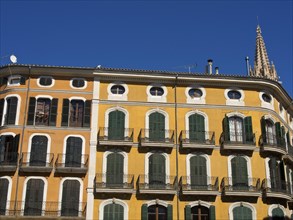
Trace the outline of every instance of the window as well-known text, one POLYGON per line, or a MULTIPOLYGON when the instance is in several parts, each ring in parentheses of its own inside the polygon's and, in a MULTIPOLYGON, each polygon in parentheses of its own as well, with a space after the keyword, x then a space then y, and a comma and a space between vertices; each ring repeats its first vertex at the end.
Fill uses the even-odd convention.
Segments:
POLYGON ((7 84, 8 86, 12 86, 25 85, 25 78, 21 76, 9 76, 8 79, 7 84))
POLYGON ((165 186, 166 182, 166 161, 165 157, 161 154, 157 153, 153 153, 149 158, 149 184, 150 188, 157 188, 155 187, 161 188, 165 186))
POLYGON ((47 156, 47 151, 48 139, 46 136, 38 135, 34 135, 32 139, 30 156, 29 165, 32 166, 46 166, 47 156))
POLYGON ((216 219, 215 214, 215 206, 213 206, 203 201, 197 202, 197 201, 190 203, 193 205, 186 205, 185 208, 185 220, 205 220, 216 219))
POLYGON ((124 175, 124 156, 121 154, 117 152, 116 152, 109 154, 107 157, 107 162, 106 181, 107 187, 122 187, 123 189, 124 175))
POLYGON ((191 98, 199 98, 203 96, 203 94, 202 90, 195 88, 193 88, 189 90, 188 93, 191 98))
POLYGON ((58 99, 43 98, 39 98, 37 99, 33 97, 30 97, 29 104, 28 112, 27 125, 46 126, 56 126, 57 113, 58 105, 58 99))
POLYGON ((252 119, 249 115, 249 117, 245 117, 243 118, 236 115, 231 117, 225 116, 225 117, 223 121, 223 125, 224 135, 225 141, 229 142, 240 143, 253 143, 254 141, 254 136, 252 128, 252 119))
POLYGON ((54 81, 52 77, 47 76, 43 76, 39 78, 38 79, 37 84, 38 82, 39 86, 44 87, 49 87, 53 86, 54 81))
POLYGON ((154 201, 147 202, 149 203, 147 204, 143 204, 141 208, 141 219, 144 220, 163 220, 172 219, 173 217, 172 205, 166 203, 166 202, 158 200, 154 201))
POLYGON ((65 163, 65 167, 81 167, 82 159, 82 154, 83 142, 82 138, 78 137, 68 137, 66 141, 66 148, 65 163))
POLYGON ((191 142, 197 141, 202 142, 204 142, 206 138, 205 137, 205 120, 204 116, 197 114, 193 114, 188 117, 189 122, 189 138, 191 142))
POLYGON ((40 179, 29 179, 26 186, 25 202, 24 209, 24 215, 27 216, 41 216, 42 214, 42 209, 44 198, 44 181, 40 179))
POLYGON ((150 90, 150 94, 153 96, 163 96, 164 92, 164 90, 160 87, 152 87, 150 90))
POLYGON ((15 125, 17 124, 17 120, 18 106, 18 98, 16 97, 11 96, 4 99, 0 99, 0 119, 1 125, 15 125))
POLYGON ((253 219, 252 210, 250 208, 243 206, 238 206, 233 209, 233 219, 236 220, 244 220, 253 219))
POLYGON ((239 91, 235 90, 230 90, 228 93, 228 97, 231 99, 240 99, 241 97, 241 93, 239 91))
POLYGON ((104 205, 103 219, 106 220, 123 220, 124 218, 124 207, 121 205, 120 204, 116 204, 112 203, 113 204, 109 204, 105 206, 104 205))
POLYGON ((155 205, 152 205, 148 207, 148 220, 163 220, 167 219, 167 208, 161 205, 157 205, 159 204, 155 205))
POLYGON ((201 206, 195 206, 191 208, 191 219, 196 220, 209 220, 209 209, 207 207, 201 206))
POLYGON ((207 167, 207 163, 205 158, 199 155, 195 155, 190 158, 190 183, 191 189, 198 189, 202 190, 207 189, 207 167))
POLYGON ((277 207, 273 209, 272 212, 272 220, 281 220, 285 219, 284 213, 282 209, 278 207, 277 207))
POLYGON ((284 163, 276 160, 277 159, 273 157, 269 159, 268 163, 270 178, 270 185, 272 190, 275 191, 286 191, 288 190, 287 187, 285 174, 285 170, 284 163))
POLYGON ((64 181, 62 185, 62 192, 61 211, 61 216, 79 216, 80 192, 80 182, 77 180, 70 180, 68 179, 64 181))
POLYGON ((247 162, 245 158, 240 156, 237 156, 231 159, 232 177, 232 182, 233 190, 248 190, 249 183, 248 182, 248 175, 247 162))
POLYGON ((86 87, 86 81, 84 79, 76 78, 71 80, 71 85, 73 88, 77 88, 82 89, 86 87))
POLYGON ((4 178, 0 178, 0 199, 1 197, 0 204, 0 216, 3 215, 5 215, 7 206, 8 196, 8 191, 9 183, 8 179, 4 178))
POLYGON ((274 101, 273 96, 269 93, 265 91, 259 93, 259 98, 261 102, 261 107, 270 109, 274 110, 274 101))
POLYGON ((111 88, 111 92, 112 94, 121 95, 125 93, 125 88, 121 85, 113 85, 111 88))
POLYGON ((165 117, 162 113, 156 112, 155 112, 149 115, 149 140, 152 141, 161 141, 165 140, 165 117))
POLYGON ((264 117, 262 117, 261 122, 262 140, 264 145, 276 145, 277 147, 284 148, 286 147, 285 135, 285 131, 284 126, 281 126, 280 122, 278 122, 274 123, 271 119, 264 117))
POLYGON ((108 134, 108 139, 111 140, 124 140, 125 134, 125 115, 122 111, 116 110, 109 113, 108 134))
POLYGON ((271 96, 265 93, 263 94, 262 95, 262 99, 266 102, 270 103, 272 100, 271 96))
POLYGON ((86 101, 74 99, 72 100, 67 99, 63 99, 62 120, 61 126, 78 127, 90 127, 91 103, 91 100, 86 100, 86 101))
POLYGON ((0 166, 9 165, 16 165, 17 161, 18 154, 19 136, 21 135, 17 135, 14 137, 11 135, 2 135, 0 138, 0 166))

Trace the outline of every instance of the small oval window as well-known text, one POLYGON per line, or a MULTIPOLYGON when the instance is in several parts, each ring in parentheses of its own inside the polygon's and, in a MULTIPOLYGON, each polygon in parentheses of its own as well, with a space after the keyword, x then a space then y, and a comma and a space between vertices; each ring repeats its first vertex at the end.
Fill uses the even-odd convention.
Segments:
POLYGON ((150 90, 150 94, 153 96, 162 96, 164 94, 164 90, 160 87, 152 87, 150 90))
POLYGON ((73 79, 72 82, 72 86, 77 88, 81 88, 85 86, 85 80, 83 79, 73 79))
POLYGON ((272 99, 271 96, 265 93, 262 95, 262 99, 266 102, 270 103, 272 99))
POLYGON ((192 98, 198 98, 202 96, 203 94, 203 92, 199 89, 192 88, 194 89, 190 89, 188 92, 189 96, 192 98))
POLYGON ((43 86, 48 86, 52 85, 52 78, 50 77, 41 77, 39 80, 39 84, 43 86))
POLYGON ((125 92, 125 88, 121 85, 115 85, 111 87, 111 93, 114 94, 124 94, 125 92))
POLYGON ((240 92, 235 90, 232 90, 228 92, 228 97, 231 99, 240 99, 241 97, 241 93, 240 92))

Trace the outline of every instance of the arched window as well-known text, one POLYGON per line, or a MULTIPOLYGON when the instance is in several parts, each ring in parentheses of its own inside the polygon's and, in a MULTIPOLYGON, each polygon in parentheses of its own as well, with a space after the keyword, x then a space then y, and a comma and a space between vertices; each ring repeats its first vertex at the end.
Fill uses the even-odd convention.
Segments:
POLYGON ((18 156, 18 152, 19 140, 20 135, 19 134, 15 136, 11 135, 1 135, 0 138, 0 164, 7 165, 16 165, 18 156))
POLYGON ((78 137, 68 137, 66 141, 66 146, 65 163, 65 167, 81 167, 82 157, 82 148, 83 142, 82 138, 78 137))
POLYGON ((286 186, 286 182, 285 173, 284 164, 282 161, 280 162, 276 160, 277 159, 273 157, 268 161, 270 177, 270 181, 271 189, 276 189, 277 191, 281 190, 285 190, 285 192, 287 188, 286 186))
POLYGON ((61 211, 61 216, 79 216, 79 211, 80 191, 80 183, 78 180, 74 180, 68 179, 63 182, 62 188, 62 192, 61 211))
POLYGON ((206 159, 203 157, 199 155, 195 155, 190 158, 190 180, 191 188, 194 189, 205 189, 207 186, 207 172, 206 159))
POLYGON ((109 113, 108 134, 109 141, 110 140, 124 140, 125 134, 125 115, 122 111, 116 110, 109 113))
POLYGON ((116 152, 109 154, 107 157, 107 162, 106 181, 107 187, 121 187, 123 186, 124 170, 124 157, 122 154, 116 152))
POLYGON ((234 157, 231 161, 232 175, 232 182, 233 188, 234 190, 238 190, 247 189, 249 184, 248 181, 248 174, 247 163, 246 159, 240 156, 236 156, 238 157, 234 157))
POLYGON ((148 207, 148 220, 163 220, 167 219, 167 207, 157 204, 156 205, 152 205, 148 207))
POLYGON ((9 96, 4 99, 0 99, 0 125, 17 125, 17 123, 19 115, 18 102, 19 102, 18 97, 14 96, 9 96))
POLYGON ((104 206, 103 216, 105 220, 123 220, 124 218, 124 207, 122 205, 113 203, 111 204, 107 204, 109 205, 104 206))
POLYGON ((47 151, 48 139, 46 136, 40 135, 35 135, 32 139, 30 155, 30 159, 29 164, 31 166, 46 166, 47 156, 47 151))
POLYGON ((5 215, 7 207, 8 194, 9 186, 9 180, 5 178, 0 178, 0 199, 1 197, 0 202, 0 216, 3 215, 5 215))
POLYGON ((285 136, 286 136, 284 126, 281 126, 280 122, 278 122, 274 123, 270 118, 266 118, 265 116, 261 118, 261 123, 262 139, 265 145, 276 145, 279 147, 284 148, 286 147, 286 143, 285 136))
POLYGON ((163 141, 165 138, 165 116, 162 114, 158 112, 155 112, 149 115, 149 140, 152 141, 163 141))
POLYGON ((209 217, 209 208, 208 208, 204 206, 195 206, 191 208, 191 219, 194 220, 207 220, 211 219, 209 217))
POLYGON ((272 220, 281 220, 285 219, 284 217, 284 213, 282 209, 278 207, 277 207, 273 209, 272 212, 272 220))
POLYGON ((190 141, 197 141, 204 142, 205 140, 205 119, 202 115, 197 114, 193 114, 188 117, 189 122, 189 137, 190 141))
POLYGON ((236 220, 248 220, 253 219, 252 210, 250 208, 243 206, 238 206, 233 209, 233 219, 236 220))
POLYGON ((44 198, 44 181, 41 179, 29 179, 26 186, 25 202, 24 209, 24 215, 27 216, 38 216, 42 215, 42 210, 44 198))
POLYGON ((153 188, 159 187, 159 188, 165 185, 166 183, 166 160, 164 156, 158 153, 153 153, 149 158, 149 186, 153 188))

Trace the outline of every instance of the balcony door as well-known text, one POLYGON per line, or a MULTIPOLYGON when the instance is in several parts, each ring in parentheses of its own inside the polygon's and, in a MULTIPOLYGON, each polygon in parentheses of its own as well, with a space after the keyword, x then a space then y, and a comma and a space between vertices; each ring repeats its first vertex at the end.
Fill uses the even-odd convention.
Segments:
POLYGON ((124 209, 122 205, 118 204, 109 204, 104 207, 103 219, 106 220, 123 220, 124 218, 124 209))
POLYGON ((191 142, 204 142, 205 140, 205 127, 204 118, 202 115, 196 114, 192 114, 194 115, 189 116, 189 138, 191 142))
POLYGON ((271 158, 269 161, 270 176, 270 180, 271 188, 274 190, 285 190, 287 189, 285 177, 284 165, 283 162, 277 162, 276 158, 271 158))
POLYGON ((79 137, 69 137, 67 140, 66 148, 65 163, 65 167, 81 167, 82 148, 82 139, 79 137))
POLYGON ((152 141, 164 141, 165 139, 165 116, 162 114, 158 112, 156 112, 149 115, 149 140, 152 141))
POLYGON ((166 160, 164 156, 160 154, 156 153, 154 154, 152 154, 149 158, 149 186, 152 188, 164 188, 166 183, 166 171, 165 166, 166 160))
POLYGON ((3 165, 15 165, 17 162, 18 147, 19 141, 19 136, 21 135, 17 135, 14 137, 11 135, 2 135, 0 138, 0 164, 3 165))
POLYGON ((236 157, 235 157, 231 160, 232 172, 232 181, 233 189, 236 190, 248 190, 248 178, 247 163, 246 159, 242 157, 238 156, 236 157))
POLYGON ((6 211, 7 200, 8 194, 8 189, 9 183, 8 179, 2 178, 0 178, 0 199, 1 197, 0 202, 0 216, 3 215, 5 215, 6 211))
POLYGON ((43 199, 44 191, 44 181, 40 179, 29 179, 27 183, 25 200, 24 213, 25 216, 41 216, 42 214, 43 199))
POLYGON ((191 220, 207 220, 211 219, 209 217, 209 208, 202 206, 195 206, 191 208, 191 220))
POLYGON ((123 179, 124 159, 123 155, 122 155, 118 153, 112 153, 107 156, 107 166, 106 181, 107 187, 120 187, 118 186, 122 187, 123 185, 123 179))
POLYGON ((233 219, 238 220, 248 220, 253 219, 252 214, 252 210, 247 207, 243 206, 238 206, 240 207, 235 207, 233 210, 233 219))
POLYGON ((125 134, 125 115, 123 112, 116 110, 109 113, 109 121, 108 136, 109 140, 124 140, 125 134))
POLYGON ((65 180, 63 184, 62 193, 62 199, 61 212, 61 216, 78 216, 79 211, 80 191, 80 182, 76 180, 65 180))
POLYGON ((47 153, 47 149, 48 139, 46 136, 37 135, 32 138, 32 142, 30 156, 29 165, 32 166, 46 166, 47 153))
POLYGON ((190 180, 191 188, 194 189, 206 189, 207 187, 207 173, 206 160, 204 157, 200 156, 197 155, 190 158, 190 180))

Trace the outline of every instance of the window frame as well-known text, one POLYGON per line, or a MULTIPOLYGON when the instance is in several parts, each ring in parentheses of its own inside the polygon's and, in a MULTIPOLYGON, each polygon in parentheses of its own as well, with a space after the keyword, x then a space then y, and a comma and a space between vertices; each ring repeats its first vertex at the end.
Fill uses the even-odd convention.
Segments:
POLYGON ((243 90, 239 88, 235 87, 231 87, 227 89, 225 89, 224 94, 224 95, 226 99, 226 105, 232 105, 241 106, 245 106, 245 101, 244 103, 245 95, 245 94, 243 90), (231 99, 228 94, 228 93, 232 91, 236 91, 240 93, 241 95, 242 96, 238 99, 231 99))
POLYGON ((271 95, 272 94, 266 91, 262 91, 260 92, 259 93, 259 98, 261 102, 261 107, 266 108, 273 110, 274 110, 274 97, 271 95), (269 96, 270 96, 271 100, 271 102, 267 102, 263 99, 262 95, 263 97, 263 94, 265 94, 269 96))
POLYGON ((186 86, 185 93, 186 99, 186 103, 193 104, 206 104, 206 99, 205 101, 206 96, 206 92, 205 88, 199 85, 191 85, 187 87, 186 86), (200 97, 192 97, 189 95, 189 91, 192 89, 196 89, 201 90, 202 94, 202 96, 200 97))
POLYGON ((9 126, 18 125, 19 121, 20 113, 21 97, 17 94, 11 94, 7 95, 4 99, 3 111, 2 116, 1 126, 9 126), (7 113, 7 109, 8 105, 7 103, 7 99, 12 98, 12 97, 16 97, 17 99, 17 106, 15 118, 15 123, 13 124, 6 125, 5 122, 5 117, 7 113))
POLYGON ((11 201, 11 197, 12 185, 12 178, 9 176, 1 176, 0 179, 7 179, 8 181, 7 197, 6 200, 6 209, 5 214, 6 216, 9 212, 10 204, 11 203, 7 201, 11 201))
MULTIPOLYGON (((209 137, 209 133, 208 135, 209 129, 209 124, 208 115, 205 113, 201 111, 197 110, 193 111, 190 111, 185 114, 185 130, 189 130, 189 117, 195 114, 196 114, 200 115, 204 117, 204 121, 205 131, 206 132, 205 137, 207 140, 209 137)), ((190 132, 186 133, 186 138, 190 139, 189 138, 189 133, 190 132)))
MULTIPOLYGON (((119 111, 123 112, 125 116, 125 120, 124 125, 125 130, 124 134, 126 138, 129 134, 128 135, 129 129, 126 128, 129 128, 129 112, 125 109, 121 107, 117 106, 118 107, 113 107, 106 110, 105 113, 105 128, 107 128, 109 127, 109 116, 111 112, 115 111, 119 111)), ((107 129, 104 131, 104 135, 107 136, 108 136, 108 131, 107 129)))
POLYGON ((55 79, 53 77, 49 76, 41 76, 39 77, 38 77, 37 81, 37 85, 40 87, 49 88, 53 87, 55 84, 55 79), (51 78, 52 82, 50 85, 41 85, 40 82, 41 78, 51 78))
POLYGON ((146 89, 147 99, 148 102, 167 102, 167 96, 168 92, 167 88, 163 84, 157 83, 153 83, 149 85, 148 85, 146 89), (154 87, 159 87, 163 89, 164 93, 163 92, 162 96, 155 96, 150 93, 151 88, 153 88, 154 87))
POLYGON ((80 90, 87 88, 87 80, 84 78, 72 78, 70 81, 70 87, 73 89, 82 89, 80 90), (84 82, 84 86, 82 87, 76 87, 73 85, 73 81, 75 80, 83 80, 84 82))
POLYGON ((123 82, 118 81, 114 81, 116 82, 111 83, 107 86, 108 100, 115 100, 119 101, 121 100, 126 101, 128 100, 128 96, 129 90, 127 84, 123 82), (114 94, 111 92, 111 88, 116 85, 120 85, 124 87, 125 91, 123 94, 114 94))
POLYGON ((8 75, 7 82, 7 86, 20 86, 21 84, 21 80, 22 76, 20 75, 10 75, 9 77, 8 75), (14 80, 17 79, 20 81, 17 83, 11 83, 12 80, 14 80))
POLYGON ((277 204, 273 204, 269 206, 268 211, 268 217, 269 215, 272 219, 272 216, 273 218, 272 213, 275 208, 280 208, 283 212, 285 218, 286 216, 286 210, 283 205, 277 204))
MULTIPOLYGON (((70 134, 68 135, 64 138, 63 147, 63 149, 62 154, 65 155, 66 155, 67 147, 67 139, 71 137, 81 138, 82 142, 82 147, 81 145, 82 150, 81 155, 81 164, 84 164, 84 159, 86 159, 82 156, 85 154, 85 145, 86 147, 85 143, 86 139, 83 137, 85 136, 73 134, 70 134)), ((62 157, 62 163, 66 164, 65 163, 66 157, 62 157)))
POLYGON ((129 209, 128 205, 125 201, 118 199, 114 198, 112 199, 108 199, 101 202, 99 206, 99 219, 104 219, 104 215, 103 217, 104 211, 104 207, 107 205, 115 203, 123 206, 124 210, 124 220, 127 220, 128 219, 128 215, 129 209))
POLYGON ((256 215, 257 217, 256 212, 257 214, 256 209, 254 206, 247 202, 244 202, 240 201, 242 202, 238 202, 232 203, 229 207, 229 220, 234 220, 233 211, 234 208, 241 206, 247 207, 247 208, 251 209, 252 213, 252 220, 257 220, 256 215))

